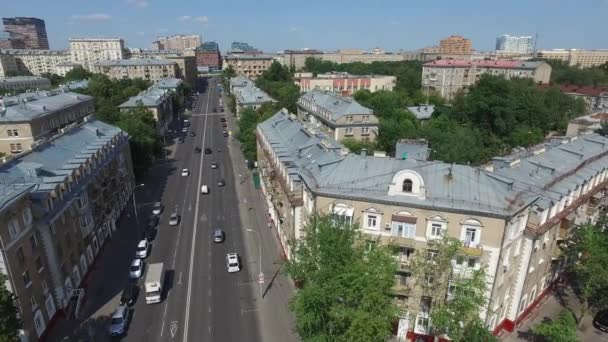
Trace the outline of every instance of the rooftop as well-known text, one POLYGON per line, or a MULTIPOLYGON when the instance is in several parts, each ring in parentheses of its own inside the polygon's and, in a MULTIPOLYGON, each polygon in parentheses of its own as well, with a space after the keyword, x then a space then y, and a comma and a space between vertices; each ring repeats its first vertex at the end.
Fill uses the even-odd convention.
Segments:
POLYGON ((471 66, 490 68, 520 69, 530 69, 532 70, 537 68, 541 65, 547 63, 540 61, 541 62, 519 61, 508 61, 504 60, 490 61, 477 61, 457 60, 443 59, 430 62, 424 64, 425 67, 473 67, 471 66))
POLYGON ((340 96, 328 91, 323 91, 315 89, 301 96, 299 102, 303 100, 311 102, 329 112, 331 116, 331 120, 336 121, 341 117, 347 115, 374 115, 373 111, 369 108, 363 106, 354 100, 350 98, 340 96))
POLYGON ((545 89, 553 87, 558 87, 562 93, 589 96, 597 97, 598 96, 608 96, 608 87, 587 86, 569 85, 540 85, 541 88, 545 89))
POLYGON ((50 91, 44 91, 25 93, 16 96, 6 97, 2 101, 6 109, 4 112, 0 110, 0 122, 27 122, 56 112, 77 104, 93 100, 93 97, 71 92, 66 92, 59 90, 54 90, 50 91))
POLYGON ((227 60, 271 60, 275 57, 271 55, 259 54, 248 54, 244 53, 246 54, 229 54, 224 58, 227 60))
POLYGON ((414 106, 408 107, 406 109, 415 115, 417 119, 422 120, 430 119, 434 111, 435 107, 434 105, 422 105, 418 106, 414 106))
POLYGON ((253 85, 254 85, 254 82, 248 78, 243 76, 236 76, 230 79, 230 86, 233 87, 240 87, 248 85, 248 84, 253 85))
POLYGON ((162 59, 146 58, 140 59, 131 59, 113 60, 109 60, 98 62, 94 65, 99 66, 136 66, 167 65, 175 65, 177 62, 162 59))
POLYGON ((300 77, 297 78, 323 79, 360 79, 365 78, 369 79, 376 78, 391 78, 396 79, 396 76, 384 75, 354 75, 347 72, 329 72, 327 73, 319 74, 315 77, 312 76, 312 73, 299 73, 300 77))
POLYGON ((265 92, 258 88, 252 82, 240 87, 239 87, 234 90, 236 98, 239 104, 253 104, 271 102, 277 102, 265 92))
POLYGON ((141 106, 148 107, 156 107, 165 101, 166 101, 169 96, 168 89, 162 89, 152 86, 139 94, 135 96, 131 97, 125 102, 120 105, 119 108, 132 108, 141 106))
POLYGON ((59 89, 62 89, 67 88, 68 90, 72 90, 84 88, 88 88, 89 80, 82 80, 78 81, 74 81, 63 85, 60 85, 59 89))
POLYGON ((161 89, 174 89, 179 87, 184 82, 180 79, 176 78, 163 78, 156 82, 153 86, 154 87, 161 89))
POLYGON ((38 76, 13 76, 15 77, 0 78, 0 87, 2 87, 2 84, 17 83, 23 82, 46 81, 50 82, 50 80, 46 78, 38 76))

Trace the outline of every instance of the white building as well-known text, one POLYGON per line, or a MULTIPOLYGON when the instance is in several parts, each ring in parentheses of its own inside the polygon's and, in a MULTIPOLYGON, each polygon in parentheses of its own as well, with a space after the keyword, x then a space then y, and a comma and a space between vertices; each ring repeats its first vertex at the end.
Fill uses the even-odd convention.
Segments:
POLYGON ((92 71, 94 63, 110 60, 119 60, 125 58, 125 53, 124 40, 120 38, 98 39, 100 38, 73 38, 69 40, 70 44, 70 62, 82 65, 87 70, 92 71))
POLYGON ((58 64, 69 61, 69 52, 61 50, 49 50, 27 49, 0 49, 0 55, 4 57, 13 59, 17 70, 30 73, 33 75, 38 76, 48 73, 55 73, 55 69, 58 64))
POLYGON ((534 46, 534 38, 531 36, 513 36, 505 34, 496 38, 496 51, 500 52, 509 53, 513 53, 528 54, 533 52, 534 46))

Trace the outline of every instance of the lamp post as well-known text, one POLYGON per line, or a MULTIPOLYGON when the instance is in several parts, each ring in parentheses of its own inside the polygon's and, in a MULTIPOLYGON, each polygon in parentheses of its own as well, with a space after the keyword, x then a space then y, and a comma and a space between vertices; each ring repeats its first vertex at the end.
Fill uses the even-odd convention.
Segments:
POLYGON ((139 227, 139 223, 138 216, 137 207, 135 195, 135 189, 139 187, 141 187, 145 185, 143 182, 142 184, 136 185, 133 189, 133 197, 132 195, 133 201, 134 211, 137 224, 139 227))
POLYGON ((263 298, 263 287, 262 287, 264 280, 264 276, 262 272, 262 266, 261 261, 262 263, 261 246, 261 237, 259 231, 250 229, 247 229, 247 232, 253 232, 257 233, 258 244, 259 264, 259 277, 258 281, 260 289, 260 297, 263 298))

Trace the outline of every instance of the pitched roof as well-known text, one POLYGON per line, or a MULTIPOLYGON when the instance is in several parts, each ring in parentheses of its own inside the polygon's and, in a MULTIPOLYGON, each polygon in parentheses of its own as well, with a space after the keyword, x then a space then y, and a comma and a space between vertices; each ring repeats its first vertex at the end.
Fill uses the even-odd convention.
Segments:
POLYGON ((64 92, 57 89, 52 91, 44 91, 25 93, 16 96, 8 97, 4 97, 3 102, 6 110, 3 114, 0 107, 0 122, 28 122, 37 118, 55 113, 66 108, 88 101, 92 101, 93 97, 71 92, 64 92))
POLYGON ((347 115, 374 115, 373 111, 369 108, 363 106, 358 103, 354 99, 340 96, 328 91, 323 91, 315 89, 315 90, 310 91, 300 97, 301 100, 309 101, 326 110, 330 113, 332 121, 336 121, 341 117, 347 115))
POLYGON ((119 108, 132 108, 141 106, 148 107, 156 107, 165 101, 166 101, 169 96, 168 89, 162 89, 152 86, 139 94, 135 96, 131 97, 125 102, 120 105, 119 104, 119 108))

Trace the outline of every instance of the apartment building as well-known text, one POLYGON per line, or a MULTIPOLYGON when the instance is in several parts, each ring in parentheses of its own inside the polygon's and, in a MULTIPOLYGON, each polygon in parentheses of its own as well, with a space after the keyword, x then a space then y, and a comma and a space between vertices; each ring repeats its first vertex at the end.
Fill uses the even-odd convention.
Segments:
POLYGON ((174 78, 178 76, 178 69, 177 62, 172 60, 150 59, 129 59, 127 60, 111 60, 95 63, 93 66, 93 71, 107 76, 112 79, 132 79, 139 78, 155 82, 165 78, 174 78))
POLYGON ((339 64, 360 62, 363 63, 370 63, 378 61, 380 62, 393 61, 404 61, 404 56, 399 54, 385 53, 380 54, 376 53, 369 53, 359 50, 341 50, 337 52, 323 53, 317 57, 324 61, 328 61, 339 64))
POLYGON ((270 66, 274 60, 274 57, 269 55, 255 54, 230 54, 224 57, 223 67, 227 68, 231 66, 235 71, 237 76, 243 76, 253 80, 270 68, 270 66))
POLYGON ((573 137, 595 131, 601 128, 602 122, 608 121, 608 110, 604 110, 578 117, 569 121, 566 131, 566 136, 573 137))
POLYGON ((570 66, 576 66, 582 68, 587 68, 602 65, 608 62, 608 50, 593 50, 571 49, 555 49, 551 50, 543 50, 537 51, 537 57, 539 58, 560 60, 566 63, 570 66))
POLYGON ((34 90, 42 88, 46 88, 51 86, 50 80, 46 78, 34 76, 16 76, 14 77, 0 78, 0 89, 9 90, 16 90, 27 89, 34 90))
POLYGON ((525 54, 531 54, 534 49, 534 38, 531 36, 513 36, 506 34, 499 36, 496 40, 496 51, 502 53, 525 54))
POLYGON ((20 94, 12 97, 6 97, 0 100, 0 152, 7 154, 18 154, 32 148, 55 135, 60 134, 62 130, 68 126, 82 122, 90 115, 94 114, 94 101, 92 97, 63 90, 54 90, 20 94))
POLYGON ((156 40, 152 42, 152 50, 176 50, 180 51, 188 49, 194 49, 198 47, 201 43, 201 36, 196 34, 192 35, 177 35, 165 37, 161 37, 156 40))
MULTIPOLYGON (((345 153, 343 147, 325 136, 311 132, 286 111, 282 110, 258 126, 256 131, 258 162, 262 179, 262 187, 269 209, 269 219, 277 233, 286 256, 293 256, 288 241, 301 238, 303 227, 314 213, 327 213, 344 222, 357 223, 369 240, 396 246, 395 257, 398 263, 393 291, 399 310, 398 337, 413 340, 419 338, 428 339, 432 324, 429 319, 434 301, 416 291, 409 265, 412 256, 433 249, 429 243, 445 234, 462 241, 463 247, 452 264, 453 272, 463 274, 471 269, 486 268, 488 305, 480 314, 488 329, 496 334, 503 329, 511 331, 521 322, 549 290, 551 285, 563 272, 563 261, 559 256, 560 246, 578 223, 596 220, 608 181, 608 139, 594 133, 574 138, 556 137, 544 144, 503 157, 497 157, 485 168, 416 159, 416 153, 405 159, 392 159, 345 153)), ((436 284, 444 287, 449 295, 449 284, 436 284)))
POLYGON ((0 197, 0 262, 3 266, 0 271, 8 277, 7 287, 16 297, 20 316, 23 322, 22 340, 33 341, 43 340, 48 328, 60 313, 69 320, 79 316, 86 290, 83 283, 104 243, 116 229, 116 222, 127 202, 134 186, 128 135, 117 128, 95 120, 91 120, 72 128, 69 133, 60 136, 30 152, 1 164, 0 197))
POLYGON ((12 18, 3 18, 4 29, 10 36, 13 40, 17 40, 17 42, 13 42, 13 48, 36 49, 49 49, 49 44, 44 20, 31 17, 16 17, 12 18))
POLYGON ((294 78, 294 83, 300 87, 301 92, 307 92, 315 89, 332 92, 344 96, 352 96, 356 91, 365 89, 373 92, 381 90, 392 91, 396 84, 396 76, 370 75, 352 75, 345 72, 330 72, 323 74, 319 74, 315 77, 312 73, 295 73, 294 78))
POLYGON ((9 76, 13 76, 19 72, 14 56, 1 53, 0 54, 0 78, 9 77, 9 76))
POLYGON ((231 94, 235 95, 236 105, 236 113, 238 117, 244 108, 249 108, 255 110, 266 103, 274 103, 278 102, 265 92, 258 88, 253 81, 245 77, 238 76, 232 78, 229 82, 231 94))
POLYGON ((557 87, 562 93, 576 98, 580 98, 584 100, 587 106, 587 110, 589 112, 608 109, 608 87, 588 86, 566 85, 555 85, 550 84, 546 85, 542 85, 541 88, 546 89, 553 87, 557 87))
POLYGON ((68 51, 54 50, 26 49, 0 49, 0 55, 5 55, 14 58, 18 71, 38 76, 48 73, 50 74, 55 73, 58 64, 65 63, 71 59, 68 51))
POLYGON ((61 62, 56 64, 54 74, 64 77, 66 76, 66 74, 75 68, 80 66, 81 65, 77 64, 67 61, 63 62, 61 62))
POLYGON ((441 40, 440 39, 439 52, 443 54, 470 54, 472 50, 472 44, 471 40, 463 37, 459 35, 453 35, 449 37, 441 40))
POLYGON ((475 61, 453 60, 438 60, 423 64, 422 79, 422 86, 424 91, 434 91, 449 101, 453 99, 457 92, 475 84, 482 75, 486 74, 503 76, 508 79, 513 78, 532 78, 536 83, 543 84, 550 83, 551 67, 548 63, 542 62, 514 61, 475 61))
POLYGON ((340 141, 346 138, 350 138, 365 141, 373 141, 377 138, 379 125, 379 120, 374 114, 372 110, 359 104, 354 99, 340 96, 328 91, 313 90, 299 97, 297 104, 298 113, 298 118, 303 121, 310 122, 313 127, 317 127, 336 141, 340 141))
POLYGON ((290 68, 294 70, 301 70, 305 65, 306 59, 311 57, 315 58, 319 58, 323 53, 322 51, 311 49, 305 49, 303 50, 286 50, 279 54, 277 58, 281 63, 281 64, 290 68))
POLYGON ((176 77, 182 79, 186 83, 192 88, 195 88, 198 75, 196 60, 196 56, 166 56, 164 60, 175 62, 177 67, 176 73, 176 77))
POLYGON ((120 38, 72 38, 69 40, 70 62, 82 65, 87 71, 94 71, 94 65, 99 62, 111 60, 120 60, 125 58, 125 49, 124 40, 120 38))
POLYGON ((207 67, 211 71, 217 71, 222 69, 222 58, 220 53, 219 46, 216 42, 205 42, 198 47, 195 51, 196 61, 196 67, 207 67))

